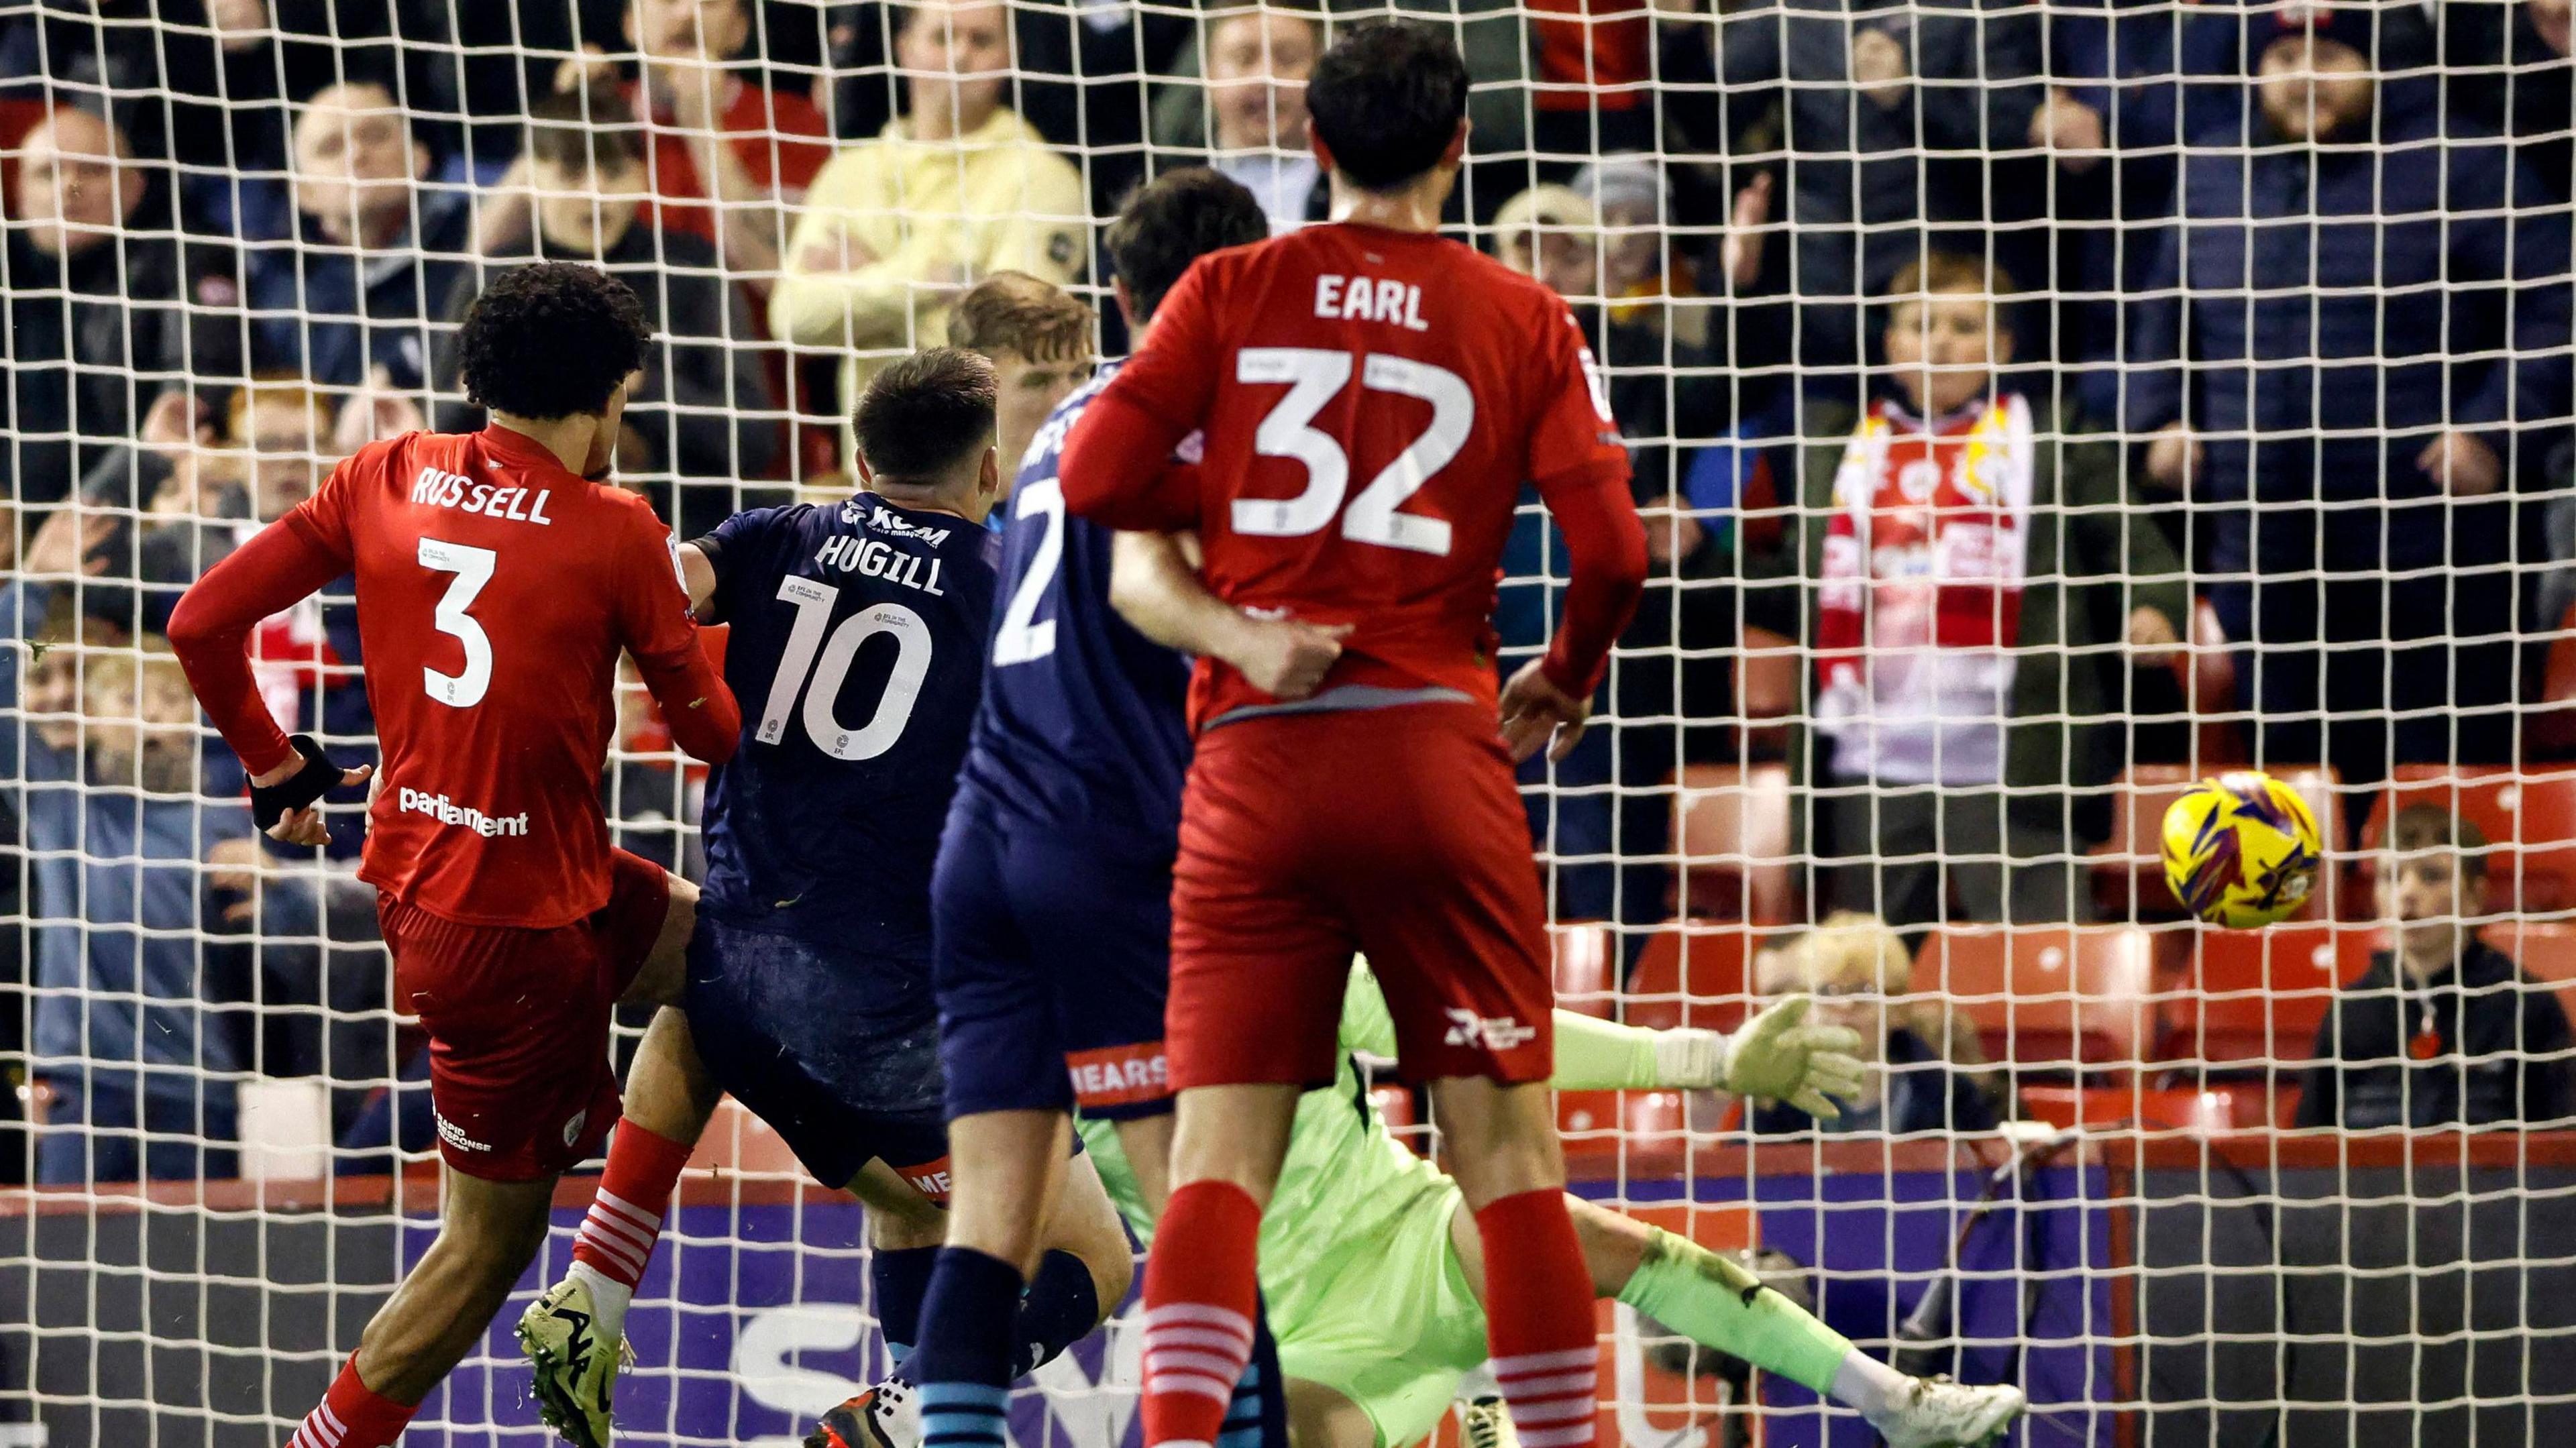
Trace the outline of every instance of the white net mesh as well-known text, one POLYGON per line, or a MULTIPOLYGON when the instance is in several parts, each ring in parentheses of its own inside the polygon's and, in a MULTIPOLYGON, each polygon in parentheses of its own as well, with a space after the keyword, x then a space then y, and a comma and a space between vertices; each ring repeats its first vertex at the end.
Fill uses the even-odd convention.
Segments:
MULTIPOLYGON (((1452 219, 1576 303, 1635 451, 1655 573, 1583 746, 1527 774, 1566 1008, 1650 1026, 1733 1026, 1763 993, 1807 988, 1884 1043, 1868 1100, 1822 1138, 1782 1109, 1675 1092, 1566 1093, 1560 1111, 1579 1191, 1765 1264, 1867 1350, 2032 1392, 2025 1443, 2546 1443, 2576 1435, 2576 1065, 2558 996, 2576 976, 2576 525, 2569 485, 2571 104, 2566 0, 2326 5, 1426 0, 1469 57, 1474 138, 1452 219), (2252 763, 2312 802, 2330 860, 2306 912, 2261 933, 2190 924, 2158 864, 2163 806, 2203 773, 2252 763)), ((454 386, 453 323, 489 269, 529 255, 597 257, 634 283, 661 335, 618 464, 686 537, 740 508, 846 484, 837 409, 870 363, 939 337, 959 284, 1005 266, 1074 285, 1122 350, 1096 233, 1137 180, 1208 161, 1248 184, 1281 228, 1322 215, 1296 84, 1318 43, 1310 12, 1092 3, 998 8, 693 0, 50 0, 0 5, 8 560, 1 1030, 22 1119, 1 1145, 0 1256, 0 1443, 276 1444, 300 1420, 435 1220, 419 1030, 394 1014, 350 807, 328 860, 284 862, 250 844, 233 760, 206 734, 157 634, 180 590, 368 437, 475 422, 454 386)), ((708 1139, 634 1320, 623 1442, 780 1442, 880 1367, 855 1206, 805 1187, 765 1129, 727 1110, 708 1139)), ((1672 1448, 1747 1440, 1746 1389, 1625 1307, 1605 1310, 1605 1433, 1672 1448)), ((346 586, 265 625, 256 644, 272 705, 355 759, 373 740, 346 586)), ((697 779, 633 689, 604 802, 625 847, 695 872, 697 779)), ((1133 1346, 1116 1331, 1047 1369, 1014 1431, 1092 1446, 1132 1438, 1133 1346)), ((517 1356, 497 1337, 432 1399, 410 1441, 538 1441, 517 1356)), ((1497 622, 1509 660, 1543 644, 1565 558, 1533 502, 1511 544, 1497 622)), ((1764 1443, 1867 1440, 1768 1379, 1764 1443)))

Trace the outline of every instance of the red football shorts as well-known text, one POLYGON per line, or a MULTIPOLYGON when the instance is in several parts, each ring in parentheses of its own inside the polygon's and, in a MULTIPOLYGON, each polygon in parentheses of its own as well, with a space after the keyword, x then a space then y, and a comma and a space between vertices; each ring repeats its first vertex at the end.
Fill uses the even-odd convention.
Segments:
POLYGON ((555 1175, 595 1154, 620 1112, 620 1095, 607 1050, 613 1008, 649 956, 668 912, 668 880, 662 868, 621 849, 611 853, 611 898, 586 919, 549 930, 460 924, 381 896, 379 921, 393 956, 397 1007, 420 1018, 430 1038, 430 1086, 442 1156, 454 1170, 493 1181, 521 1181, 555 1175))
POLYGON ((1552 1066, 1552 993, 1539 884, 1525 814, 1489 706, 1443 703, 1258 717, 1222 725, 1202 734, 1188 779, 1175 881, 1171 990, 1167 1010, 1167 1047, 1173 1088, 1223 1084, 1329 1082, 1336 1069, 1338 1025, 1353 952, 1365 952, 1395 1018, 1403 1073, 1413 1081, 1474 1074, 1512 1083, 1545 1080, 1552 1066))

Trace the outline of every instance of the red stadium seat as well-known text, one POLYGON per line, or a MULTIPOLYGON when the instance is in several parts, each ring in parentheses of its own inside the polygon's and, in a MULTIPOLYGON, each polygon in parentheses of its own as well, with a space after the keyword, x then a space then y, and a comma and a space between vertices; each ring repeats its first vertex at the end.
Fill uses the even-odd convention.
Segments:
POLYGON ((1742 629, 1734 676, 1737 711, 1744 719, 1744 740, 1748 758, 1765 760, 1782 758, 1788 743, 1788 719, 1801 711, 1804 656, 1794 639, 1749 624, 1742 629))
POLYGON ((2236 662, 2231 645, 2212 605, 2206 599, 2195 599, 2189 632, 2190 650, 2175 653, 2170 666, 2194 722, 2193 738, 2199 771, 2206 773, 2245 763, 2246 757, 2238 713, 2236 662))
POLYGON ((2576 1020, 2576 923, 2507 921, 2490 924, 2480 931, 2482 940, 2515 960, 2526 974, 2553 987, 2572 1022, 2576 1020))
POLYGON ((2082 1069, 2136 1063, 2154 1043, 2155 943, 2149 932, 2133 925, 2073 927, 1952 926, 1934 932, 1922 943, 1912 985, 1918 996, 1943 997, 1977 1025, 1991 1057, 2030 1065, 2082 1069))
POLYGON ((2199 1134, 2224 1133, 2239 1127, 2263 1125, 2269 1109, 2269 1094, 2259 1087, 2241 1092, 2223 1086, 2200 1089, 2163 1089, 2140 1086, 2132 1080, 2112 1085, 2030 1085, 2020 1089, 2021 1114, 2057 1127, 2126 1128, 2147 1131, 2183 1130, 2199 1134))
POLYGON ((1649 934, 1628 989, 1624 1019, 1634 1025, 1661 1030, 1684 1025, 1730 1031, 1740 1024, 1752 1006, 1748 964, 1754 944, 1752 928, 1741 925, 1711 926, 1677 922, 1649 934))
POLYGON ((1554 989, 1558 1008, 1606 1019, 1615 1016, 1618 1004, 1618 942, 1612 927, 1599 922, 1555 923, 1549 926, 1553 959, 1554 989))
POLYGON ((1557 1093, 1558 1127, 1568 1161, 1593 1172, 1616 1171, 1624 1175, 1663 1174, 1678 1167, 1688 1147, 1685 1094, 1677 1091, 1564 1091, 1557 1093))
POLYGON ((2377 799, 2362 834, 2363 853, 2355 865, 2356 883, 2364 888, 2355 913, 2376 911, 2371 895, 2389 820, 2397 809, 2422 804, 2441 806, 2476 824, 2489 841, 2485 897, 2479 913, 2549 912, 2576 908, 2576 770, 2523 771, 2504 766, 2399 765, 2388 788, 2377 799))
POLYGON ((2196 931, 2196 968, 2187 988, 2167 998, 2163 1013, 2167 1030, 2165 1058, 2244 1067, 2310 1059, 2316 1032, 2346 971, 2346 951, 2368 948, 2374 933, 2364 928, 2311 924, 2247 931, 2204 928, 2196 931))
POLYGON ((2547 650, 2540 701, 2522 714, 2525 758, 2561 759, 2576 755, 2576 605, 2572 605, 2559 621, 2547 650))
POLYGON ((1382 1123, 1395 1138, 1418 1154, 1428 1154, 1430 1133, 1422 1124, 1415 1094, 1412 1089, 1399 1083, 1382 1082, 1369 1088, 1370 1106, 1382 1123))
MULTIPOLYGON (((2195 771, 2185 766, 2144 764, 2132 766, 2113 790, 2113 824, 2109 840, 2091 850, 2095 897, 2102 914, 2111 920, 2177 918, 2185 914, 2165 878, 2162 861, 2162 821, 2167 808, 2213 770, 2195 771)), ((2268 771, 2302 798, 2314 813, 2330 860, 2340 849, 2342 822, 2339 781, 2331 766, 2277 766, 2268 771)), ((2333 919, 2338 873, 2330 867, 2321 869, 2310 902, 2293 919, 2333 919)))
POLYGON ((1787 766, 1775 763, 1747 767, 1691 765, 1679 772, 1673 837, 1680 860, 1676 906, 1686 916, 1782 924, 1792 919, 1794 889, 1790 867, 1791 810, 1787 766))
POLYGON ((2186 765, 2133 764, 2114 787, 2111 837, 2090 852, 2095 898, 2105 919, 2175 918, 2185 913, 2165 880, 2162 862, 2161 823, 2165 811, 2201 776, 2186 765))

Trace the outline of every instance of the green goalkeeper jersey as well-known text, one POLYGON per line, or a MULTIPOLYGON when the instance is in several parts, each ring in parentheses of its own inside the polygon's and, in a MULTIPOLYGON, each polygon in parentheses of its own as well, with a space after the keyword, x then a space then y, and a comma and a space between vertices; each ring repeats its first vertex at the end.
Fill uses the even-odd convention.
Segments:
MULTIPOLYGON (((1366 1252, 1425 1197, 1449 1191, 1448 1180, 1433 1163, 1407 1149, 1384 1128, 1363 1088, 1351 1053, 1393 1057, 1396 1045, 1394 1025, 1379 988, 1363 965, 1350 974, 1338 1039, 1342 1057, 1333 1084, 1301 1096, 1277 1187, 1263 1218, 1259 1241, 1260 1280, 1273 1322, 1296 1321, 1325 1296, 1353 1256, 1366 1252)), ((1109 1193, 1140 1242, 1150 1246, 1154 1223, 1145 1213, 1133 1174, 1111 1122, 1082 1119, 1077 1123, 1109 1193)))
MULTIPOLYGON (((1434 1163, 1408 1149, 1387 1131, 1362 1088, 1352 1053, 1391 1058, 1396 1054, 1395 1026, 1377 983, 1362 962, 1351 970, 1338 1037, 1342 1058, 1333 1084, 1300 1097, 1282 1170, 1259 1235, 1259 1277, 1274 1328, 1301 1321, 1336 1290, 1336 1282, 1354 1259, 1372 1253, 1426 1197, 1448 1197, 1455 1187, 1434 1163)), ((1656 1083, 1652 1032, 1559 1013, 1555 1085, 1571 1088, 1653 1087, 1656 1083)), ((1144 1212, 1134 1177, 1111 1122, 1080 1119, 1077 1123, 1108 1191, 1140 1242, 1150 1245, 1154 1225, 1144 1212)))

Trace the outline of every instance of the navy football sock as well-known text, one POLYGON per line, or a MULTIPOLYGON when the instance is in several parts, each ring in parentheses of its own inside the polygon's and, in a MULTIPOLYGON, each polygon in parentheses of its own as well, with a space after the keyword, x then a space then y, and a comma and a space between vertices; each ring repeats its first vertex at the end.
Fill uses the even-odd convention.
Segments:
POLYGON ((1024 1285, 1016 1267, 970 1248, 940 1248, 921 1313, 918 1344, 906 1363, 904 1376, 919 1386, 925 1448, 1004 1448, 1005 1403, 1011 1378, 1013 1328, 1024 1285))
POLYGON ((1100 1312, 1096 1283, 1088 1266, 1076 1255, 1059 1249, 1046 1252, 1021 1302, 1014 1331, 1012 1377, 1016 1379, 1060 1354, 1067 1346, 1090 1333, 1099 1324, 1100 1312))
POLYGON ((876 1309, 891 1362, 901 1367, 917 1340, 924 1304, 940 1249, 934 1246, 902 1249, 875 1248, 871 1253, 871 1278, 876 1309))

